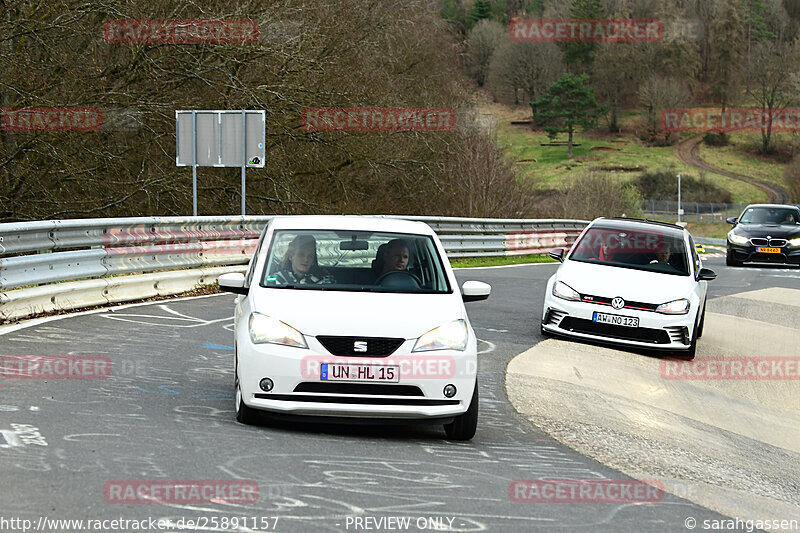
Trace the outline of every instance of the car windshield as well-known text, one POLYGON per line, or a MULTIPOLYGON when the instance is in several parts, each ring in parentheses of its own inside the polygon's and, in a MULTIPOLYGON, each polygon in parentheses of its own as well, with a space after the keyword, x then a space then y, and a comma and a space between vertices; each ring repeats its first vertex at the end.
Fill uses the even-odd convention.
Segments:
POLYGON ((451 289, 440 257, 432 237, 426 235, 338 230, 279 230, 274 233, 260 284, 265 287, 296 289, 422 293, 450 293, 451 289))
POLYGON ((739 219, 740 224, 758 224, 781 225, 796 225, 800 224, 800 212, 794 209, 775 207, 751 207, 746 209, 739 219))
POLYGON ((682 236, 666 234, 657 229, 651 230, 633 228, 591 227, 574 246, 569 259, 575 261, 601 264, 611 266, 676 275, 689 275, 689 270, 686 249, 682 236))

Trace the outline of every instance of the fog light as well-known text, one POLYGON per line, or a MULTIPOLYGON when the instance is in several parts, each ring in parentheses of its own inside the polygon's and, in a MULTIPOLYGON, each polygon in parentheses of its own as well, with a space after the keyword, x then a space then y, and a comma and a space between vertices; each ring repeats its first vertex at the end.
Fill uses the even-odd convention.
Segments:
POLYGON ((455 386, 451 384, 449 384, 444 387, 443 392, 444 396, 448 398, 452 398, 456 394, 457 390, 455 386))
POLYGON ((261 389, 266 392, 269 392, 273 389, 274 385, 273 381, 269 378, 263 378, 260 382, 259 384, 261 389))

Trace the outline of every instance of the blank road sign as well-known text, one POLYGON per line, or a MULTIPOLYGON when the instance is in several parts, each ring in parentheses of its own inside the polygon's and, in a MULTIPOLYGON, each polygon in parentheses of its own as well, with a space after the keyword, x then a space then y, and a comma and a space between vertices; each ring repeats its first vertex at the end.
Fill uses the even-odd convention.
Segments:
POLYGON ((227 110, 212 110, 192 111, 176 111, 176 165, 181 166, 250 167, 263 169, 265 156, 265 112, 261 110, 247 110, 243 111, 227 110), (244 129, 242 125, 243 114, 245 118, 244 129))

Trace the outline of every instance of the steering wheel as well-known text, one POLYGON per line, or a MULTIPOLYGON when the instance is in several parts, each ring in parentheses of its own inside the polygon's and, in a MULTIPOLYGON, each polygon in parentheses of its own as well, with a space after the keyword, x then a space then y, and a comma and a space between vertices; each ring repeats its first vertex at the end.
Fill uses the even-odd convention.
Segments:
POLYGON ((378 285, 394 288, 402 288, 419 289, 421 284, 415 275, 405 270, 392 270, 381 275, 375 280, 375 284, 378 285))

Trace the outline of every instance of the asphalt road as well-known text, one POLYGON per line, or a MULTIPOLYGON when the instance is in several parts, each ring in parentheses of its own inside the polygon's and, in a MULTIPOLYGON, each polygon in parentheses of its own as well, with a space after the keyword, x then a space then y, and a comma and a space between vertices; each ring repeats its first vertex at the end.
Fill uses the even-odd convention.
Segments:
MULTIPOLYGON (((324 425, 312 420, 305 423, 267 422, 257 428, 237 424, 233 412, 232 295, 225 295, 120 308, 45 323, 0 335, 0 355, 75 355, 108 357, 113 365, 112 375, 103 379, 0 379, 0 531, 15 531, 2 519, 66 519, 163 518, 177 524, 181 518, 217 517, 218 527, 193 528, 199 531, 356 531, 375 530, 686 532, 684 519, 721 520, 725 517, 671 495, 652 503, 517 503, 510 499, 509 486, 514 480, 543 479, 623 480, 627 477, 573 451, 540 432, 510 406, 504 393, 504 373, 508 360, 541 340, 538 325, 545 281, 554 270, 554 264, 506 268, 461 270, 458 279, 477 279, 494 285, 491 299, 467 306, 479 339, 481 411, 477 436, 469 443, 447 442, 440 426, 370 426, 324 425), (161 482, 172 480, 240 480, 257 482, 260 495, 255 503, 143 504, 110 503, 107 483, 122 480, 161 482), (381 518, 410 517, 409 528, 386 527, 381 518), (230 528, 233 516, 246 521, 248 528, 230 528), (262 521, 261 517, 278 517, 277 524, 262 521)), ((800 270, 726 268, 720 258, 706 262, 721 275, 710 287, 711 297, 769 286, 800 287, 800 270)), ((76 531, 51 527, 48 531, 76 531)))

